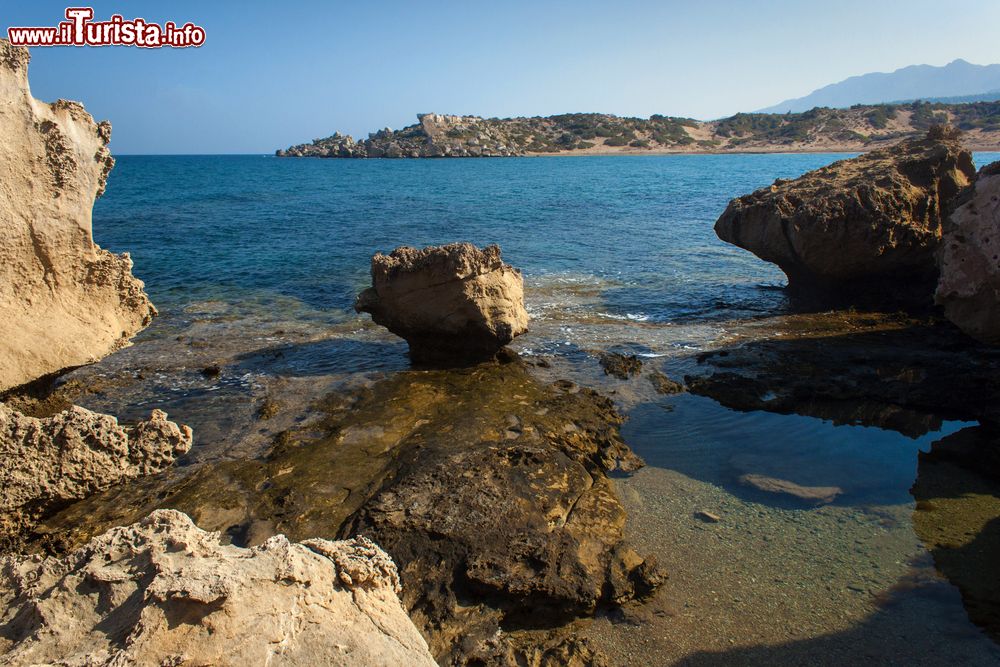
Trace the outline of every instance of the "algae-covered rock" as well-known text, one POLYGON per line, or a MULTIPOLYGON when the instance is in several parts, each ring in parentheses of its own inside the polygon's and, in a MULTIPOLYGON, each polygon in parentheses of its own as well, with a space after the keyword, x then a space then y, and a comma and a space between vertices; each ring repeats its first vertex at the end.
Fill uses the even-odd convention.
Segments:
POLYGON ((238 544, 255 546, 278 532, 295 539, 364 535, 378 541, 398 565, 404 589, 404 604, 428 641, 434 656, 446 664, 472 664, 487 655, 515 656, 513 665, 529 656, 587 653, 578 643, 561 644, 572 635, 569 622, 593 615, 597 609, 648 595, 663 578, 652 560, 639 557, 623 540, 625 513, 607 473, 613 469, 634 470, 643 463, 621 440, 617 429, 622 420, 609 400, 585 388, 543 384, 531 376, 524 364, 517 361, 449 370, 417 370, 398 373, 355 392, 333 394, 316 406, 326 417, 283 435, 264 459, 211 464, 186 477, 141 481, 71 506, 39 527, 39 536, 49 548, 72 548, 110 526, 131 522, 158 507, 184 510, 203 528, 220 531, 238 544))

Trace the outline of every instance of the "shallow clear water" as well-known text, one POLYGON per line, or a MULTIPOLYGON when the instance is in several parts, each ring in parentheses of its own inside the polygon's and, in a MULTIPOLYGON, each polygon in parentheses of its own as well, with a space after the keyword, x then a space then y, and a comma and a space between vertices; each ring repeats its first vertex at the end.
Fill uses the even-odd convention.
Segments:
MULTIPOLYGON (((743 646, 773 645, 846 632, 844 642, 862 645, 861 653, 838 653, 842 665, 867 656, 937 656, 927 646, 952 647, 977 665, 1000 659, 992 644, 968 620, 953 586, 944 595, 907 593, 889 617, 883 613, 886 591, 931 566, 909 523, 918 450, 965 425, 954 421, 916 440, 876 427, 842 426, 807 416, 733 412, 702 396, 659 397, 646 382, 621 382, 603 377, 590 350, 616 348, 644 354, 648 364, 677 377, 690 369, 692 355, 723 340, 745 319, 781 316, 787 309, 780 270, 718 240, 711 227, 732 197, 841 159, 844 155, 774 154, 517 158, 490 160, 358 160, 279 159, 266 156, 122 156, 94 210, 94 238, 103 248, 129 252, 162 316, 134 345, 82 374, 114 376, 148 369, 141 384, 93 394, 81 402, 129 418, 161 405, 196 429, 195 460, 221 442, 228 447, 258 430, 245 402, 276 382, 304 405, 331 386, 325 380, 405 368, 405 346, 352 313, 353 296, 367 283, 370 255, 402 246, 464 241, 501 244, 505 259, 524 271, 533 330, 517 343, 522 353, 554 357, 554 370, 613 394, 630 418, 622 433, 650 466, 619 484, 629 507, 631 537, 673 570, 671 600, 700 600, 713 588, 730 590, 740 603, 707 608, 702 616, 674 610, 646 624, 596 626, 595 639, 621 664, 671 664, 680 658, 725 649, 740 632, 743 646), (755 495, 735 481, 749 471, 810 485, 842 487, 836 503, 818 510, 755 495), (749 568, 790 568, 799 574, 768 577, 743 590, 735 558, 749 568), (716 535, 690 517, 700 508, 724 514, 716 535), (775 626, 798 628, 790 634, 740 624, 765 619, 775 613, 775 626), (202 376, 201 367, 221 361, 220 376, 202 376), (786 604, 790 576, 802 597, 786 604), (878 644, 887 633, 903 640, 878 644), (680 642, 671 627, 688 634, 680 642)), ((774 660, 796 662, 800 654, 775 652, 774 660)), ((978 165, 1000 159, 1000 154, 978 154, 978 165)))

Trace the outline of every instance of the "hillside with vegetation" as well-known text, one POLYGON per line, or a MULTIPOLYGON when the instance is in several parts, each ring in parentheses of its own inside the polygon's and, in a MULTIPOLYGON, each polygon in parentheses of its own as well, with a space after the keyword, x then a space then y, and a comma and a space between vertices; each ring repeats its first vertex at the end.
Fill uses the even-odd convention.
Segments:
POLYGON ((546 117, 524 117, 504 119, 434 114, 419 114, 417 123, 399 130, 383 129, 360 141, 339 133, 275 152, 280 157, 402 158, 407 157, 493 157, 556 154, 739 152, 863 152, 925 133, 934 124, 950 125, 962 130, 964 143, 974 150, 1000 150, 1000 101, 963 104, 917 102, 901 104, 857 105, 848 109, 817 108, 801 113, 774 114, 742 113, 720 120, 704 121, 658 115, 645 119, 593 113, 564 114, 546 117))

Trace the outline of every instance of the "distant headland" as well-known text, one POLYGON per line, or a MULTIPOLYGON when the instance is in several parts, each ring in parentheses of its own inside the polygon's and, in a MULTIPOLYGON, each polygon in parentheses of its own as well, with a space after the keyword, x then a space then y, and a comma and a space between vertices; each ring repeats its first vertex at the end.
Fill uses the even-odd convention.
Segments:
POLYGON ((595 113, 573 113, 545 117, 491 118, 435 114, 418 114, 418 123, 398 130, 385 128, 360 141, 339 133, 275 152, 278 157, 386 158, 465 157, 500 157, 559 154, 574 155, 677 153, 840 152, 865 152, 924 134, 932 124, 949 124, 964 131, 964 142, 971 150, 1000 151, 1000 101, 963 104, 916 102, 902 104, 859 105, 846 109, 816 108, 806 112, 779 114, 742 113, 718 120, 709 121, 654 115, 647 119, 595 113))

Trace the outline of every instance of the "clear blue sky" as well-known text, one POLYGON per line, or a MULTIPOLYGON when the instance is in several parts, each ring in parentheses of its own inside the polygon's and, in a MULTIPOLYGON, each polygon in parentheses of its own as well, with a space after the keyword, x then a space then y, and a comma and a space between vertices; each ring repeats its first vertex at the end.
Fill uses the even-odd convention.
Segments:
MULTIPOLYGON (((432 111, 502 117, 592 111, 642 116, 654 114, 713 118, 767 106, 853 75, 923 63, 941 65, 959 57, 980 64, 1000 62, 1000 0, 847 0, 812 2, 805 0, 684 2, 619 0, 615 2, 522 0, 449 2, 335 1, 155 2, 92 2, 98 20, 117 13, 158 23, 191 21, 207 28, 207 43, 199 49, 33 48, 31 82, 34 95, 48 102, 60 97, 82 101, 96 117, 113 121, 115 153, 262 153, 340 131, 363 137, 374 129, 412 124, 416 113, 432 111)), ((62 18, 66 2, 0 0, 0 21, 5 35, 9 25, 54 25, 62 18)))

